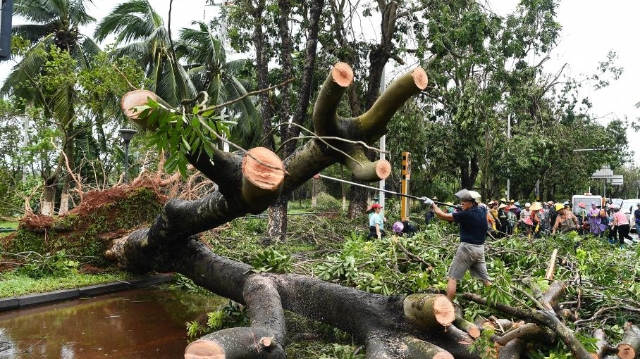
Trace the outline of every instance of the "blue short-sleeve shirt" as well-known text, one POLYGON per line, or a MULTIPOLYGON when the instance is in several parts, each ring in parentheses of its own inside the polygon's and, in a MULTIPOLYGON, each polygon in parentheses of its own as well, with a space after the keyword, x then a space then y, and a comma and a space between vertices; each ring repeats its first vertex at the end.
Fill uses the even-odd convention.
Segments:
POLYGON ((460 224, 460 241, 472 244, 484 244, 488 230, 487 213, 485 207, 475 206, 469 209, 452 213, 454 222, 460 224))

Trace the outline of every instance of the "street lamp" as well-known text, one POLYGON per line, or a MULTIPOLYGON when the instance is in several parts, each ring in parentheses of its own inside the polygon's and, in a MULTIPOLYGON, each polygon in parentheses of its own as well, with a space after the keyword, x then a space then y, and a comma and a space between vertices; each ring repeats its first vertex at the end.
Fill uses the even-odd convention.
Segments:
POLYGON ((128 183, 128 168, 129 144, 132 138, 137 132, 137 130, 124 128, 119 130, 120 135, 123 140, 125 145, 124 168, 124 183, 128 183))

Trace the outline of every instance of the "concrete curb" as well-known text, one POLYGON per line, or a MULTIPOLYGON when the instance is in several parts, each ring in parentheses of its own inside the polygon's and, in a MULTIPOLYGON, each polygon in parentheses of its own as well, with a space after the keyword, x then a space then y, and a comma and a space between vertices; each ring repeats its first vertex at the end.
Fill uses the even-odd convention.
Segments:
POLYGON ((4 298, 0 298, 0 312, 24 308, 38 305, 49 304, 55 302, 83 297, 91 297, 121 291, 146 287, 171 282, 173 279, 173 274, 168 273, 145 277, 138 278, 127 281, 108 283, 72 289, 61 290, 52 292, 27 295, 18 297, 4 298))

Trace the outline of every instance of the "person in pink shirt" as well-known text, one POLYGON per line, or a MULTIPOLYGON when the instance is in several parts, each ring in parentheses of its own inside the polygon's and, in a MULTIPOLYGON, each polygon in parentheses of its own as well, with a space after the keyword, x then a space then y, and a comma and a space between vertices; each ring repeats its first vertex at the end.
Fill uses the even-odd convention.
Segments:
POLYGON ((629 235, 630 227, 629 221, 625 214, 619 210, 620 209, 616 206, 612 208, 614 212, 613 217, 613 225, 617 228, 620 247, 624 244, 624 238, 631 240, 632 239, 629 235))

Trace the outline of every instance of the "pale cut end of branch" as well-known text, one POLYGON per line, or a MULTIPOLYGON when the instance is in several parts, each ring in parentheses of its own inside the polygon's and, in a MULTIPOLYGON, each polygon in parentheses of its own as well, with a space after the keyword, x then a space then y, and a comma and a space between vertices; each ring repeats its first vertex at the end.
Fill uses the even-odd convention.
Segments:
POLYGON ((391 165, 388 161, 384 160, 378 160, 376 164, 375 170, 377 175, 381 180, 386 178, 390 175, 391 171, 391 165))
POLYGON ((262 347, 267 348, 271 347, 273 345, 273 341, 272 338, 268 337, 263 337, 260 339, 260 343, 262 347))
POLYGON ((186 359, 225 359, 226 357, 224 350, 219 344, 211 341, 203 340, 199 340, 191 343, 186 347, 184 357, 186 359))
POLYGON ((632 359, 636 358, 636 350, 631 345, 627 344, 621 344, 616 348, 618 349, 617 356, 622 359, 632 359))
POLYGON ((353 82, 354 76, 352 69, 347 63, 339 62, 334 65, 331 75, 335 83, 344 88, 349 86, 353 82))
POLYGON ((447 297, 443 295, 439 295, 434 299, 433 308, 434 314, 437 322, 444 326, 448 326, 455 321, 455 309, 451 301, 447 297))
POLYGON ((150 98, 157 102, 157 95, 151 91, 145 90, 135 90, 127 93, 121 98, 120 106, 123 111, 128 118, 134 120, 138 119, 139 114, 132 109, 135 107, 144 105, 148 103, 148 98, 150 98))
POLYGON ((426 73, 423 68, 417 67, 419 68, 414 69, 412 73, 412 77, 413 77, 416 87, 420 89, 420 90, 424 90, 427 88, 428 82, 428 77, 426 73))
POLYGON ((444 351, 442 352, 437 353, 431 358, 436 359, 454 359, 453 355, 451 353, 444 351))
POLYGON ((273 191, 279 188, 284 179, 285 173, 281 159, 275 153, 268 149, 263 147, 257 147, 248 151, 243 159, 242 166, 243 173, 245 177, 252 184, 260 189, 273 191))
POLYGON ((478 326, 474 325, 467 327, 466 332, 474 339, 476 339, 480 337, 481 332, 478 326))
POLYGON ((554 276, 556 260, 557 260, 557 254, 558 250, 554 249, 551 256, 548 267, 547 269, 545 278, 548 280, 553 280, 554 276))

